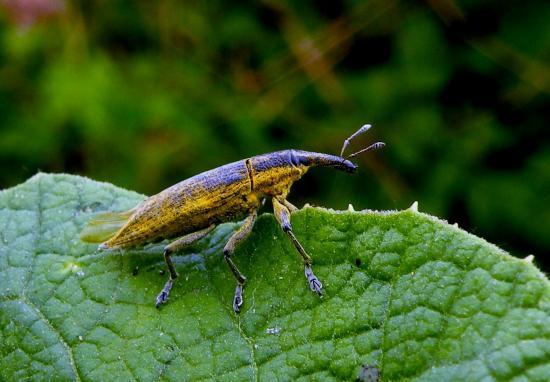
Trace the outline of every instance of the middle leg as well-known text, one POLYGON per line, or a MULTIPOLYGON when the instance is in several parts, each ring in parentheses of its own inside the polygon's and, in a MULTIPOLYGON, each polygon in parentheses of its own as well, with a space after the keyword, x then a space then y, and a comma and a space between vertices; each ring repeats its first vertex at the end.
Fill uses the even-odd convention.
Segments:
POLYGON ((243 288, 246 278, 238 269, 232 260, 231 257, 237 245, 245 239, 251 232, 257 217, 257 211, 253 209, 245 220, 243 224, 230 238, 223 249, 224 257, 228 265, 237 281, 237 284, 233 301, 233 308, 236 313, 240 313, 240 308, 243 302, 243 295, 242 297, 243 288))

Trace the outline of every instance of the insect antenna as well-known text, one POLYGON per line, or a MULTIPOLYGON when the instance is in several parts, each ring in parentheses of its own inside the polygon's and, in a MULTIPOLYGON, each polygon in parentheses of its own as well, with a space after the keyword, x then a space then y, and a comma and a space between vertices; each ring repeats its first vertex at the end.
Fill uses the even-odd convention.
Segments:
MULTIPOLYGON (((366 132, 372 127, 370 124, 366 124, 361 127, 354 133, 348 138, 344 141, 341 152, 340 157, 344 158, 343 157, 344 153, 346 149, 353 139, 357 137, 357 136, 366 132)), ((367 147, 347 156, 346 159, 352 158, 360 154, 365 152, 382 148, 386 145, 382 142, 376 142, 367 147)))
POLYGON ((382 142, 376 142, 361 150, 347 156, 348 160, 350 158, 352 158, 360 154, 368 151, 380 149, 384 147, 386 143, 382 142))
POLYGON ((364 133, 370 129, 372 125, 368 124, 364 124, 366 125, 361 126, 358 130, 345 140, 342 147, 340 157, 343 157, 343 155, 346 149, 352 140, 359 135, 364 133))

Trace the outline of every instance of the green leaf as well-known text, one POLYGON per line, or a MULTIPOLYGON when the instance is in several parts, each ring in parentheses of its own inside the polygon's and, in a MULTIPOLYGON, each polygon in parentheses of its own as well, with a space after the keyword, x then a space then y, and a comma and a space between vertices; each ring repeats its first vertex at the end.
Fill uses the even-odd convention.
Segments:
POLYGON ((314 259, 314 269, 326 287, 323 299, 309 292, 299 257, 272 217, 269 213, 259 219, 250 238, 236 251, 235 260, 247 277, 244 311, 236 316, 231 307, 235 283, 221 256, 221 250, 237 223, 223 225, 175 260, 180 276, 167 304, 157 311, 153 303, 167 276, 158 273, 164 268, 160 244, 133 251, 97 252, 96 246, 79 242, 78 233, 96 211, 128 209, 144 197, 138 194, 76 176, 38 174, 22 185, 0 192, 0 380, 304 380, 348 380, 378 376, 385 381, 408 380, 437 381, 548 380, 550 373, 550 288, 548 280, 528 261, 517 259, 490 244, 440 220, 411 209, 398 212, 339 212, 307 207, 293 215, 294 232, 314 259))

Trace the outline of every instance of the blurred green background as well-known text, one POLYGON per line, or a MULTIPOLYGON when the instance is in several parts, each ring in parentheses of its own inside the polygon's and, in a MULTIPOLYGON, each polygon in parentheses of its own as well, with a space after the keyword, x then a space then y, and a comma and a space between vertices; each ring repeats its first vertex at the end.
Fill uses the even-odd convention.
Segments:
POLYGON ((344 210, 350 202, 358 209, 404 209, 417 199, 421 211, 440 216, 520 256, 535 254, 535 261, 548 270, 550 243, 550 150, 548 129, 550 120, 550 3, 542 1, 523 2, 430 0, 425 2, 371 1, 281 1, 239 2, 0 0, 0 188, 14 186, 39 171, 81 174, 150 195, 199 172, 252 155, 291 147, 338 154, 343 140, 365 122, 375 127, 352 146, 359 148, 378 139, 387 142, 386 149, 359 157, 360 172, 354 176, 316 168, 294 186, 289 200, 300 206, 306 202, 344 210))

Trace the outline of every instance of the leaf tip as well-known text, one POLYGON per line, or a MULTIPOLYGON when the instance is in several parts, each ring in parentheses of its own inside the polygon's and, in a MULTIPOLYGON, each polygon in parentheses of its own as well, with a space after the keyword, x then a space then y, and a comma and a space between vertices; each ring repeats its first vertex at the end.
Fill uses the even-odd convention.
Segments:
POLYGON ((410 207, 409 206, 409 210, 414 212, 418 212, 418 201, 414 201, 410 207))
POLYGON ((350 204, 352 203, 348 204, 348 209, 346 209, 350 212, 355 212, 355 210, 352 204, 350 204))
POLYGON ((529 263, 533 263, 534 257, 534 255, 530 254, 532 255, 529 255, 522 259, 526 262, 529 263))

